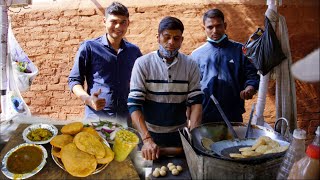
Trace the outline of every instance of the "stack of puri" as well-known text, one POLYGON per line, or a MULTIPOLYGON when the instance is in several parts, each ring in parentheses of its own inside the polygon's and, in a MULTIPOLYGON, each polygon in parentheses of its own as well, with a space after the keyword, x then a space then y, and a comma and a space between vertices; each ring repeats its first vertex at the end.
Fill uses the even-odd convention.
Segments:
POLYGON ((277 153, 285 151, 288 149, 288 146, 280 146, 280 145, 277 141, 273 140, 269 137, 265 136, 262 136, 258 138, 255 144, 251 147, 244 147, 239 149, 240 153, 231 153, 228 155, 232 158, 244 158, 253 157, 265 154, 277 153))
POLYGON ((60 158, 67 172, 76 177, 85 177, 93 173, 96 169, 98 164, 107 164, 111 162, 114 158, 114 154, 112 150, 103 142, 103 140, 95 130, 91 127, 86 127, 80 122, 75 122, 66 125, 62 127, 61 132, 62 134, 58 135, 51 140, 50 143, 53 147, 52 149, 52 153, 55 157, 60 158))

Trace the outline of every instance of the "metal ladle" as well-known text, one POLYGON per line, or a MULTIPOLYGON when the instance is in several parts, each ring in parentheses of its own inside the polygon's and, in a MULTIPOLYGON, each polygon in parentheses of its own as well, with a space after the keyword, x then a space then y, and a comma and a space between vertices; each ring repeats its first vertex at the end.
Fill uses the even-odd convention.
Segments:
POLYGON ((219 103, 216 98, 212 95, 210 97, 213 101, 222 117, 226 124, 227 124, 228 128, 231 132, 234 138, 238 138, 238 136, 233 128, 233 127, 223 111, 219 103))

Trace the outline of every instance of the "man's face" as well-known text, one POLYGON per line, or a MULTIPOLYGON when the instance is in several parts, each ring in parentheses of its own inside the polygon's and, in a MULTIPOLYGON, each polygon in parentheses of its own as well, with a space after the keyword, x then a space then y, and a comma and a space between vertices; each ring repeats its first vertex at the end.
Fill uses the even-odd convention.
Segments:
POLYGON ((108 35, 112 37, 110 38, 117 39, 122 39, 126 33, 129 25, 129 18, 128 18, 125 16, 108 14, 106 18, 105 16, 105 24, 108 35))
POLYGON ((223 22, 221 18, 207 18, 204 23, 204 26, 205 32, 207 36, 208 37, 214 40, 219 40, 225 33, 226 28, 227 24, 224 22, 223 22))
POLYGON ((180 48, 183 41, 183 39, 182 32, 179 30, 164 30, 162 33, 157 36, 158 40, 158 43, 162 45, 165 49, 169 51, 173 51, 178 48, 180 48))

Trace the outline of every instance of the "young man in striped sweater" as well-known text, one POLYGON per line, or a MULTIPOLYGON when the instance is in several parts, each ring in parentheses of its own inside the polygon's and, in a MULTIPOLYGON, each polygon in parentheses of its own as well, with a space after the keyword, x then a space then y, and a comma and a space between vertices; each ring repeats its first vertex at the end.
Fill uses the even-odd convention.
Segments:
POLYGON ((156 159, 161 155, 178 155, 183 153, 183 149, 178 130, 188 125, 187 116, 190 117, 190 129, 197 127, 201 121, 203 94, 200 87, 200 74, 196 63, 187 56, 179 52, 183 39, 184 26, 180 20, 174 17, 165 17, 159 24, 157 39, 159 44, 159 49, 143 56, 137 59, 133 68, 130 85, 130 91, 128 99, 128 106, 134 126, 140 131, 143 141, 142 154, 145 159, 150 160, 156 159), (190 110, 187 114, 187 106, 190 110))

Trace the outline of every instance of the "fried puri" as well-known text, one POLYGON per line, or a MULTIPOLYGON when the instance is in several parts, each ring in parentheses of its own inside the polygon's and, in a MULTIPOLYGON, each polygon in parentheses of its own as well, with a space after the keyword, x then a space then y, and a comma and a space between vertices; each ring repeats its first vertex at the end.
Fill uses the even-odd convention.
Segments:
POLYGON ((266 151, 265 153, 264 151, 264 154, 277 153, 279 153, 287 150, 288 148, 288 146, 281 146, 274 148, 266 151))
POLYGON ((235 158, 243 158, 258 156, 264 154, 277 153, 285 151, 288 149, 288 146, 280 146, 279 142, 276 141, 271 139, 271 138, 266 136, 262 136, 258 138, 256 142, 252 147, 247 147, 241 148, 238 150, 242 153, 241 154, 233 153, 229 153, 230 157, 235 158))
POLYGON ((247 151, 251 151, 252 149, 252 147, 244 147, 239 149, 240 152, 247 151))
POLYGON ((58 148, 61 148, 70 143, 73 142, 73 136, 66 134, 60 134, 62 135, 58 135, 53 138, 50 142, 51 145, 58 148))
POLYGON ((74 135, 78 133, 82 130, 83 126, 83 123, 79 122, 72 122, 74 123, 70 123, 66 125, 65 125, 61 128, 61 132, 64 134, 74 135))
POLYGON ((100 140, 102 140, 98 132, 92 127, 82 127, 84 128, 80 131, 83 132, 87 132, 93 135, 99 139, 100 140))
POLYGON ((74 143, 69 143, 61 149, 61 159, 67 172, 68 172, 72 175, 78 177, 85 177, 91 174, 95 171, 97 164, 96 158, 94 156, 82 151, 78 149, 74 143))
POLYGON ((105 156, 102 158, 98 158, 96 159, 98 164, 106 164, 111 162, 114 158, 114 153, 111 149, 111 148, 104 144, 103 145, 105 149, 105 156))
POLYGON ((243 154, 235 153, 231 153, 228 155, 232 158, 245 158, 245 156, 241 155, 243 154))
POLYGON ((259 138, 253 146, 252 145, 252 150, 258 149, 256 148, 262 145, 265 145, 266 143, 266 142, 263 138, 259 138))
POLYGON ((251 157, 260 155, 262 154, 255 151, 244 151, 240 153, 242 154, 242 155, 246 157, 251 157))
POLYGON ((78 149, 80 149, 80 150, 88 153, 95 156, 97 158, 103 158, 105 155, 105 151, 106 151, 102 143, 93 135, 87 132, 79 132, 74 138, 74 142, 78 149))
POLYGON ((268 150, 272 149, 272 147, 268 145, 262 145, 258 147, 257 147, 255 151, 262 154, 266 152, 268 150))
POLYGON ((61 158, 61 153, 60 155, 61 149, 60 148, 54 147, 52 149, 52 155, 54 155, 56 157, 61 158))

